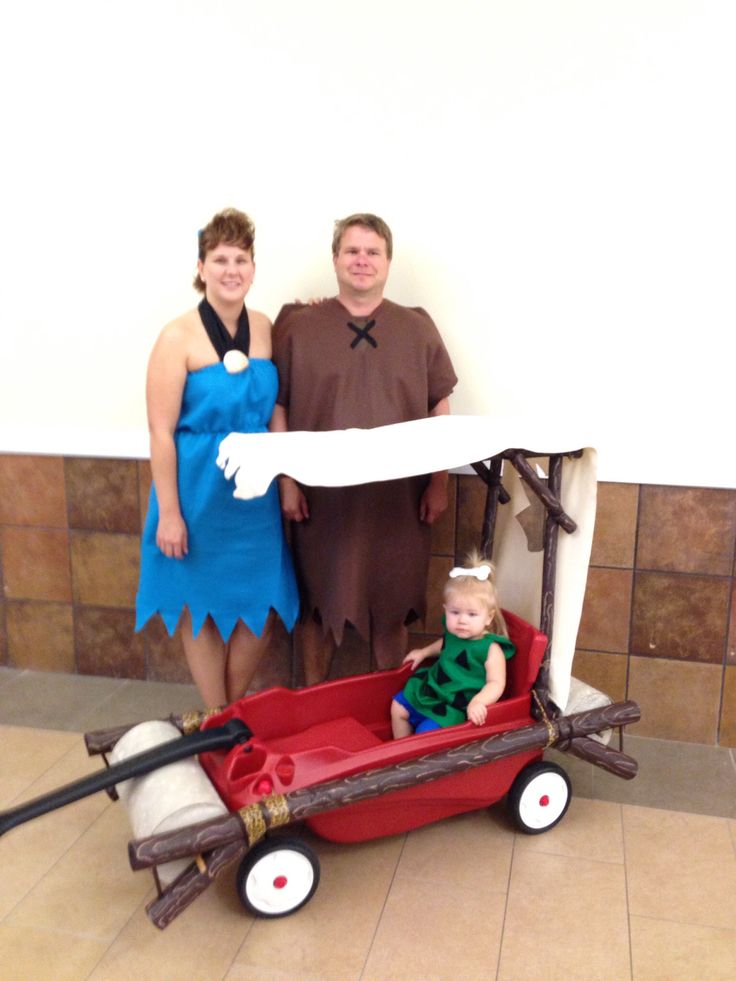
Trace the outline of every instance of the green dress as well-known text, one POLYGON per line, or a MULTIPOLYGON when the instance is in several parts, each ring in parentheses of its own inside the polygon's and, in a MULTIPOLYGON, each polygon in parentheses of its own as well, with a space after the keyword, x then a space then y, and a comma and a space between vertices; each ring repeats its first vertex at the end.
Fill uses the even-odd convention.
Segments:
POLYGON ((486 682, 486 663, 490 646, 495 642, 501 647, 506 659, 510 659, 515 653, 515 646, 509 638, 489 633, 478 639, 468 640, 460 638, 445 631, 443 645, 438 660, 430 666, 418 668, 404 687, 403 694, 407 701, 419 712, 444 727, 467 722, 467 707, 472 698, 482 689, 486 682))

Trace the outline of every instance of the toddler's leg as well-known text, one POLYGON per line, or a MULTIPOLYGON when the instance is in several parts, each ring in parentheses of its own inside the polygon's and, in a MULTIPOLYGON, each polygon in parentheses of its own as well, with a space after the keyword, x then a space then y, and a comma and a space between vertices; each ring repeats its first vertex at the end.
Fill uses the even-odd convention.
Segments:
POLYGON ((396 739, 405 737, 412 734, 412 728, 408 721, 409 717, 409 712, 405 707, 394 699, 391 704, 391 717, 393 737, 396 739))

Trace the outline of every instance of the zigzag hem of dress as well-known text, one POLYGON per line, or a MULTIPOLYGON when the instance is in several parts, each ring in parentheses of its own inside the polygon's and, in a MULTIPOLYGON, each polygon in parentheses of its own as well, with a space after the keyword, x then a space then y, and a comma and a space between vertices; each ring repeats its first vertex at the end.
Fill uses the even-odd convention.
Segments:
POLYGON ((208 615, 212 619, 224 641, 228 640, 240 619, 256 636, 261 636, 272 608, 282 621, 287 631, 292 632, 298 616, 298 609, 294 610, 293 605, 289 603, 283 611, 278 605, 273 606, 269 604, 253 611, 248 615, 242 613, 197 606, 193 608, 188 604, 175 610, 163 610, 157 607, 137 610, 135 632, 139 632, 156 615, 160 616, 170 637, 175 632, 185 609, 189 609, 192 620, 193 635, 197 637, 208 615))

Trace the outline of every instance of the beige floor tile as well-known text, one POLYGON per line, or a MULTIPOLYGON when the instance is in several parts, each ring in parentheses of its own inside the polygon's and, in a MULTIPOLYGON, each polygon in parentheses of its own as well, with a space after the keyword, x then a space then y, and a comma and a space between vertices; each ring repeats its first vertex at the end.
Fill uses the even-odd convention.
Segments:
MULTIPOLYGON (((325 975, 300 971, 296 976, 289 968, 285 969, 280 965, 275 963, 270 966, 257 966, 235 963, 224 977, 222 981, 324 981, 325 975)), ((340 975, 341 981, 358 981, 361 976, 359 972, 353 974, 347 972, 340 975)))
POLYGON ((691 981, 696 978, 702 978, 708 981, 732 981, 736 976, 736 929, 721 929, 647 918, 631 916, 631 936, 633 975, 634 981, 691 981))
MULTIPOLYGON (((293 917, 269 921, 253 919, 242 909, 234 893, 233 867, 163 932, 150 925, 143 907, 154 891, 148 873, 131 873, 127 863, 128 820, 123 808, 99 793, 21 826, 0 839, 0 978, 64 981, 166 980, 183 975, 208 981, 313 981, 413 977, 451 979, 495 978, 500 947, 500 980, 630 978, 623 859, 628 879, 634 980, 735 977, 736 812, 732 810, 734 768, 726 751, 631 737, 626 748, 641 762, 641 775, 630 784, 617 780, 611 796, 598 769, 557 828, 538 837, 514 834, 500 807, 465 815, 395 838, 358 845, 335 845, 304 835, 322 857, 322 882, 312 902, 293 917), (447 941, 436 928, 451 915, 458 921, 458 937, 450 940, 457 957, 447 957, 447 941), (477 939, 477 909, 481 908, 485 933, 477 939), (473 934, 465 906, 474 910, 473 934), (632 786, 641 796, 622 794, 632 786)), ((0 809, 52 790, 103 765, 85 755, 79 719, 96 717, 100 726, 168 713, 175 705, 165 688, 101 679, 49 677, 0 669, 2 761, 0 765, 0 809)))
POLYGON ((567 812, 560 823, 549 831, 536 835, 517 833, 515 847, 517 852, 538 852, 622 864, 624 860, 621 805, 602 801, 573 798, 567 812))
POLYGON ((123 807, 108 807, 94 823, 72 846, 48 873, 9 914, 7 920, 11 925, 29 927, 39 923, 61 926, 69 933, 109 942, 114 939, 154 884, 149 873, 131 871, 127 859, 127 842, 130 837, 130 827, 123 807))
MULTIPOLYGON (((19 903, 24 897, 107 807, 113 806, 106 794, 99 793, 20 825, 0 838, 0 865, 2 869, 3 887, 0 893, 0 919, 19 903)), ((13 806, 57 789, 100 767, 100 761, 88 758, 78 735, 73 745, 57 763, 34 782, 13 802, 13 806)), ((62 744, 72 734, 60 733, 62 744)), ((34 730, 22 730, 36 737, 34 730)))
POLYGON ((156 928, 147 917, 143 903, 137 909, 90 976, 90 981, 129 981, 132 977, 146 981, 170 981, 174 978, 200 979, 207 981, 224 977, 254 922, 240 904, 235 895, 234 868, 225 870, 217 880, 182 913, 163 930, 156 928))
POLYGON ((176 684, 165 682, 145 682, 127 679, 107 699, 89 707, 80 717, 80 728, 85 732, 160 718, 167 718, 172 713, 183 713, 204 707, 202 701, 193 685, 176 684))
POLYGON ((238 977, 234 967, 265 970, 276 968, 292 978, 349 979, 360 977, 392 878, 404 843, 404 835, 360 844, 338 845, 318 840, 309 836, 307 840, 319 855, 321 866, 320 884, 312 900, 298 912, 286 918, 256 920, 234 962, 232 977, 238 977))
POLYGON ((494 891, 505 893, 507 889, 514 835, 504 817, 494 809, 486 809, 454 817, 416 830, 408 835, 396 873, 397 880, 407 876, 413 880, 422 879, 458 894, 475 887, 480 873, 488 886, 494 891))
POLYGON ((443 889, 440 879, 414 876, 408 873, 396 878, 391 887, 361 981, 393 981, 397 978, 407 981, 482 981, 495 977, 501 942, 506 898, 487 877, 480 858, 474 880, 461 888, 456 880, 443 889))
POLYGON ((22 671, 11 684, 0 686, 0 720, 6 724, 39 729, 50 729, 81 733, 92 727, 85 725, 84 718, 91 708, 104 702, 117 690, 126 683, 118 679, 38 671, 22 671))
POLYGON ((70 936, 61 931, 0 923, 0 960, 3 981, 85 981, 105 950, 106 943, 88 937, 70 936))
POLYGON ((736 905, 736 859, 727 819, 624 805, 623 816, 630 914, 715 927, 733 928, 736 905))
POLYGON ((679 811, 736 818, 736 769, 727 748, 638 737, 626 734, 624 751, 637 760, 639 768, 636 777, 631 780, 623 780, 596 766, 592 766, 592 793, 585 796, 621 803, 679 811))
POLYGON ((0 725, 0 745, 2 745, 2 765, 0 769, 0 807, 7 808, 14 802, 15 798, 58 761, 78 742, 80 737, 76 734, 5 725, 0 725))
POLYGON ((574 981, 623 981, 630 978, 629 945, 624 868, 615 864, 518 850, 514 853, 498 977, 499 981, 574 981))

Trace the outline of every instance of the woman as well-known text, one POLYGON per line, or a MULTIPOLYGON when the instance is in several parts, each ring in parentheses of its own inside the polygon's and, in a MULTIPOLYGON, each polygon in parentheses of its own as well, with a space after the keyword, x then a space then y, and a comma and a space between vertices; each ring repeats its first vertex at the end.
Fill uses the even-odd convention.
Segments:
POLYGON ((298 613, 298 596, 291 561, 283 536, 277 488, 274 482, 264 497, 249 501, 237 501, 216 462, 218 444, 231 431, 262 432, 267 430, 277 391, 277 373, 271 359, 271 324, 264 315, 243 305, 254 278, 254 227, 248 216, 232 208, 216 214, 200 234, 198 272, 193 285, 205 296, 199 306, 166 325, 153 348, 148 368, 147 395, 153 485, 142 545, 141 577, 137 601, 137 631, 158 612, 172 635, 179 620, 187 664, 207 708, 232 702, 245 693, 266 646, 273 612, 277 612, 290 630, 298 613))

